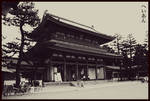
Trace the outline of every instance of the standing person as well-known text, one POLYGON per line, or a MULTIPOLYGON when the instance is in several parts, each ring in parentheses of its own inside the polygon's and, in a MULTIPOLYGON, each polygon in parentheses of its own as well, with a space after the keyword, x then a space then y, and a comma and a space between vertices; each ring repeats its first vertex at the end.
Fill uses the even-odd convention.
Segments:
POLYGON ((83 75, 83 77, 81 79, 80 86, 83 87, 84 87, 84 82, 86 79, 85 75, 83 75))
POLYGON ((84 74, 83 76, 83 81, 87 80, 86 79, 86 76, 84 74))
POLYGON ((73 81, 75 81, 75 74, 73 74, 72 77, 73 81))

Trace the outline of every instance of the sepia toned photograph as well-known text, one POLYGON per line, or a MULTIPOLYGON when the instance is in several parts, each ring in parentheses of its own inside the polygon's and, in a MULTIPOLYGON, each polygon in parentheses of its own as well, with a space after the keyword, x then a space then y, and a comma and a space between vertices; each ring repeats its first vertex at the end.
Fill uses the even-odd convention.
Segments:
POLYGON ((149 65, 148 60, 148 7, 148 2, 47 2, 26 1, 21 2, 17 1, 2 1, 1 5, 2 9, 1 18, 2 38, 2 61, 1 70, 2 98, 3 100, 12 99, 76 99, 74 100, 83 99, 148 99, 148 87, 149 77, 148 69, 149 65))

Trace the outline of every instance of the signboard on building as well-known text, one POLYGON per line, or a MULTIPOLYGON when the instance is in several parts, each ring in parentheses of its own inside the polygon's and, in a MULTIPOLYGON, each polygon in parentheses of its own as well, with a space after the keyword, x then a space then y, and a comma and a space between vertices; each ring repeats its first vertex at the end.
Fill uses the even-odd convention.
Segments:
POLYGON ((56 73, 55 76, 55 81, 62 82, 61 74, 60 73, 56 73))

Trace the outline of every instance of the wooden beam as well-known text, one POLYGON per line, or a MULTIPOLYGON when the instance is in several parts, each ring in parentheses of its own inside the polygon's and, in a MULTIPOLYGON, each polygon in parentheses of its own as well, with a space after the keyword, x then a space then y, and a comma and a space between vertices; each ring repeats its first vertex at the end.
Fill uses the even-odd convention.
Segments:
MULTIPOLYGON (((89 64, 85 63, 78 63, 78 65, 82 65, 95 66, 97 64, 91 63, 87 63, 89 64)), ((64 62, 58 61, 51 61, 51 63, 56 64, 64 64, 64 62)), ((76 63, 74 62, 67 62, 65 59, 65 64, 76 65, 76 63)), ((101 66, 100 64, 99 66, 101 66)))

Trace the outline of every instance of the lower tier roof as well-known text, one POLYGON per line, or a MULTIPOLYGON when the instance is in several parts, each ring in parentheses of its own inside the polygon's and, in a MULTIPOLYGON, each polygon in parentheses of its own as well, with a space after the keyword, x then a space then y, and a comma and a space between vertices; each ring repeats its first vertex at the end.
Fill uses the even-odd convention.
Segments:
MULTIPOLYGON (((66 42, 55 40, 51 40, 47 42, 46 41, 46 45, 48 48, 57 50, 69 52, 76 53, 91 55, 104 57, 117 58, 123 58, 122 55, 121 55, 110 53, 103 49, 99 48, 90 47, 76 44, 66 42), (49 45, 50 44, 52 45, 49 45)), ((43 44, 45 44, 44 42, 43 44)))

